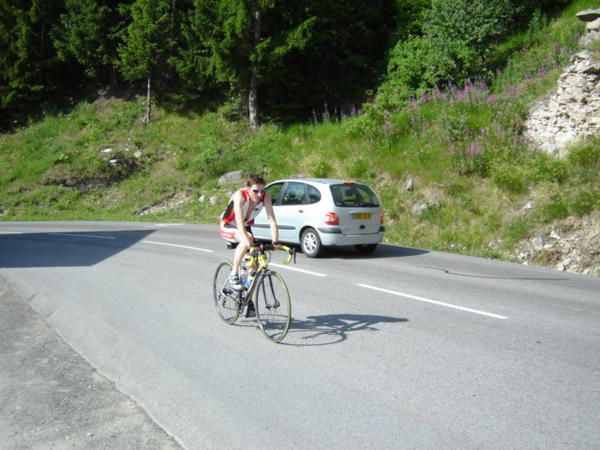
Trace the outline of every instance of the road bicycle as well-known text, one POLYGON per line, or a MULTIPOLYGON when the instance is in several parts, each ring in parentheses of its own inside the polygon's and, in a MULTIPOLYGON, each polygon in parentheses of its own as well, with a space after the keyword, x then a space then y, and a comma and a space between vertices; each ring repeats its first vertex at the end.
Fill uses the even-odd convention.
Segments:
POLYGON ((280 342, 285 338, 291 323, 291 302, 289 290, 282 276, 268 267, 274 250, 281 250, 288 253, 288 258, 284 262, 288 264, 296 259, 295 249, 283 245, 276 248, 271 244, 261 244, 255 243, 250 246, 248 254, 241 263, 240 273, 256 269, 255 275, 241 276, 242 290, 235 290, 230 286, 229 277, 232 267, 231 263, 225 261, 219 264, 214 275, 213 288, 215 307, 220 318, 228 324, 233 325, 252 299, 255 309, 257 322, 264 335, 270 340, 276 343, 280 342))

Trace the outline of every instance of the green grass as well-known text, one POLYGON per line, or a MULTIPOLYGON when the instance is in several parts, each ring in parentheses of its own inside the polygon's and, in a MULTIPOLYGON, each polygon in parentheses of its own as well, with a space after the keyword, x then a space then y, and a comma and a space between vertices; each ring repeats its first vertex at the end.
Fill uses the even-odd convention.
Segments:
POLYGON ((570 215, 584 215, 600 208, 600 139, 593 139, 574 148, 567 159, 558 160, 529 148, 523 138, 523 126, 531 102, 553 89, 568 56, 575 50, 581 27, 573 13, 592 4, 583 0, 575 2, 560 16, 513 37, 497 49, 508 62, 489 89, 478 88, 471 95, 435 98, 389 116, 373 106, 362 116, 319 124, 298 124, 284 128, 270 123, 253 132, 244 122, 230 120, 225 110, 201 115, 177 115, 158 108, 151 124, 142 124, 143 100, 105 100, 77 105, 69 114, 50 117, 25 129, 0 136, 0 210, 5 211, 2 220, 80 219, 93 220, 153 220, 215 223, 234 186, 218 188, 217 178, 230 170, 262 171, 270 180, 289 176, 313 176, 359 180, 371 184, 380 195, 386 210, 386 241, 400 244, 498 258, 510 258, 518 241, 543 225, 570 215), (137 213, 180 192, 187 192, 190 201, 168 212, 141 216, 137 213), (413 206, 427 203, 433 206, 421 214, 412 214, 413 206), (219 197, 216 205, 198 202, 200 195, 219 197), (405 189, 408 178, 416 180, 413 192, 405 189), (532 211, 522 211, 528 200, 534 203, 532 211), (115 156, 122 162, 116 166, 107 161, 115 156), (100 151, 112 147, 110 159, 100 151))

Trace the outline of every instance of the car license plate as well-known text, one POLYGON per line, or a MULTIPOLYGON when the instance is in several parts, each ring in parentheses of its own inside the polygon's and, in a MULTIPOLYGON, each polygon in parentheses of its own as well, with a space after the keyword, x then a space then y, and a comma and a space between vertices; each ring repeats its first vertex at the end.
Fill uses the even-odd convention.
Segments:
POLYGON ((372 214, 370 213, 355 213, 354 215, 354 219, 358 219, 365 220, 371 219, 372 214))

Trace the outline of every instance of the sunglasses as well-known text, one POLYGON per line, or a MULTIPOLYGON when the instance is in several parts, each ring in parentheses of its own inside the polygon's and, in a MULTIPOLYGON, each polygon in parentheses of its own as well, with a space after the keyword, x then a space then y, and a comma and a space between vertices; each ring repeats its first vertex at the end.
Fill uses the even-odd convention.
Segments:
POLYGON ((251 191, 256 194, 258 195, 263 194, 264 194, 265 190, 264 189, 252 188, 251 187, 251 191))

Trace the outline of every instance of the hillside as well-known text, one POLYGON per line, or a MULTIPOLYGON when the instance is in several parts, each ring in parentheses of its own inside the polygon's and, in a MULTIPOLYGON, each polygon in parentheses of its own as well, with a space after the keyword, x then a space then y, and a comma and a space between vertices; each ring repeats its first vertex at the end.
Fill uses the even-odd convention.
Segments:
MULTIPOLYGON (((46 116, 37 122, 0 137, 0 220, 131 220, 215 222, 234 186, 218 186, 218 177, 231 170, 262 171, 269 180, 292 176, 340 177, 368 182, 380 194, 386 211, 387 242, 411 246, 517 261, 525 239, 534 238, 556 223, 567 223, 565 233, 592 217, 600 208, 600 140, 597 136, 571 149, 568 156, 562 160, 532 149, 524 137, 524 125, 531 104, 553 90, 559 76, 577 47, 583 28, 574 13, 590 5, 590 1, 577 1, 552 20, 537 23, 494 48, 507 61, 490 82, 475 81, 421 94, 395 113, 368 103, 361 114, 335 117, 324 112, 310 122, 284 126, 268 123, 253 131, 245 121, 235 120, 228 104, 213 112, 181 114, 157 106, 152 122, 143 124, 144 98, 122 99, 100 94, 95 101, 74 104, 68 112, 46 116)), ((549 252, 538 254, 533 263, 556 265, 556 256, 549 252)), ((600 261, 593 259, 578 269, 600 274, 600 261)))

